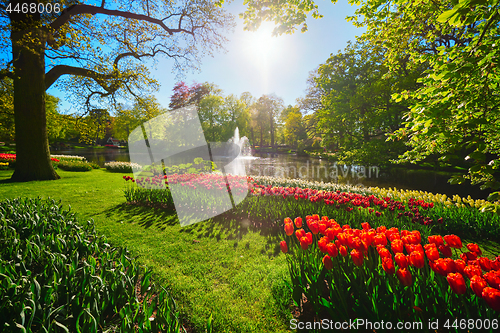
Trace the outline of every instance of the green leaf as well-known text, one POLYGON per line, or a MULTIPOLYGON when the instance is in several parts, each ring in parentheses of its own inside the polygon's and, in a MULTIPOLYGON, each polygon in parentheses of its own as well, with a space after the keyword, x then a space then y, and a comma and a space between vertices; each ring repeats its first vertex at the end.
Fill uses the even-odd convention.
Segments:
POLYGON ((492 194, 491 192, 487 198, 488 201, 496 201, 500 199, 500 192, 493 192, 492 194))

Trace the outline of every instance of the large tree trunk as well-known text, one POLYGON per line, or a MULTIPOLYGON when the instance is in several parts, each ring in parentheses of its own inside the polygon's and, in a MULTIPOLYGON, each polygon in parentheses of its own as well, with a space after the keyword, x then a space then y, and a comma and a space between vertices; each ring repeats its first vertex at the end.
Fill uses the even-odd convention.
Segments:
POLYGON ((39 29, 26 30, 26 28, 35 25, 27 21, 37 18, 23 14, 17 14, 13 19, 13 31, 11 35, 14 71, 14 109, 16 153, 16 166, 15 171, 11 178, 14 181, 51 180, 60 178, 53 168, 50 157, 46 124, 45 95, 45 78, 44 47, 45 41, 44 32, 39 29), (27 42, 28 34, 31 40, 27 42))

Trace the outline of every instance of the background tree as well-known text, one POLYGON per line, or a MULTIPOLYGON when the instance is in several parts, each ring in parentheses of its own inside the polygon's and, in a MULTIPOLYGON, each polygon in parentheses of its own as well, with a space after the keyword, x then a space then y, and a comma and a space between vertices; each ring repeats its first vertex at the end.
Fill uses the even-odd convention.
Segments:
POLYGON ((82 105, 86 111, 97 108, 111 109, 120 97, 140 96, 157 87, 156 81, 150 78, 147 67, 138 61, 148 57, 163 55, 175 60, 177 69, 194 65, 201 58, 197 50, 210 54, 215 49, 220 48, 225 39, 220 31, 232 27, 231 18, 210 1, 150 1, 140 2, 125 0, 109 3, 104 0, 98 5, 72 0, 62 0, 57 2, 61 10, 44 13, 16 10, 25 5, 31 8, 49 1, 25 0, 0 1, 1 46, 12 49, 12 55, 5 54, 0 61, 0 78, 9 77, 13 79, 17 161, 12 180, 19 181, 54 179, 59 178, 52 167, 49 154, 46 122, 45 91, 55 83, 70 92, 75 105, 82 105))
POLYGON ((386 166, 395 158, 404 151, 404 145, 400 142, 386 143, 386 135, 395 131, 401 126, 403 112, 408 109, 405 101, 393 102, 390 95, 410 86, 414 89, 416 78, 420 75, 421 71, 416 70, 406 73, 389 72, 385 62, 385 49, 365 43, 348 44, 344 51, 330 57, 318 70, 318 74, 315 80, 317 88, 320 92, 321 102, 318 109, 314 114, 318 129, 322 134, 324 145, 339 151, 336 156, 341 161, 346 163, 371 164, 386 166))
POLYGON ((283 128, 284 136, 284 140, 285 144, 295 147, 297 147, 298 141, 301 140, 303 141, 307 139, 307 134, 303 116, 298 106, 289 106, 283 110, 281 117, 284 124, 283 128))
MULTIPOLYGON (((467 176, 453 178, 453 182, 461 183, 468 179, 475 183, 483 183, 482 188, 499 189, 499 128, 498 107, 500 103, 498 92, 499 74, 498 70, 500 7, 498 0, 490 1, 480 0, 476 1, 440 1, 407 3, 402 1, 392 2, 390 7, 383 3, 363 1, 356 13, 357 24, 366 26, 367 30, 362 39, 378 43, 388 49, 387 62, 391 69, 395 68, 395 59, 404 55, 411 64, 426 63, 428 68, 421 80, 422 87, 415 91, 408 91, 394 96, 396 101, 407 99, 412 106, 405 116, 406 123, 392 138, 406 141, 410 149, 398 161, 417 163, 437 156, 442 162, 466 160, 470 163, 467 176)), ((498 193, 489 199, 499 199, 498 193)))
POLYGON ((257 100, 257 102, 251 107, 252 113, 253 123, 252 127, 257 128, 260 135, 260 146, 264 146, 264 137, 269 136, 269 142, 271 147, 275 147, 275 140, 276 122, 283 108, 284 108, 282 99, 274 95, 264 95, 257 100))

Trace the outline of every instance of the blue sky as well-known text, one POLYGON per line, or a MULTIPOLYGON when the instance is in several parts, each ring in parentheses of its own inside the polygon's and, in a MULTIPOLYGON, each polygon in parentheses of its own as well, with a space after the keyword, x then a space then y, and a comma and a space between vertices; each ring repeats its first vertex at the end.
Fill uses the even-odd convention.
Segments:
MULTIPOLYGON (((164 58, 160 59, 156 70, 152 70, 153 77, 161 83, 161 89, 154 95, 164 107, 168 106, 174 84, 180 80, 190 84, 207 82, 214 83, 222 89, 225 95, 234 94, 238 96, 247 91, 257 98, 265 94, 273 93, 282 98, 286 105, 295 104, 297 98, 305 96, 306 82, 310 71, 326 61, 330 54, 343 50, 349 40, 353 40, 364 32, 345 20, 346 16, 354 14, 355 8, 344 1, 333 4, 327 0, 319 0, 317 3, 323 18, 317 20, 308 18, 308 32, 302 33, 298 30, 292 35, 271 37, 270 32, 273 26, 269 23, 264 25, 256 32, 243 31, 243 22, 237 15, 245 10, 242 1, 236 1, 224 7, 236 17, 237 25, 234 32, 227 35, 229 41, 225 46, 227 53, 220 52, 211 57, 203 57, 200 72, 186 72, 180 77, 172 72, 173 62, 164 58)), ((69 110, 70 105, 64 101, 64 94, 52 88, 47 92, 62 98, 61 112, 75 112, 75 109, 69 110)))

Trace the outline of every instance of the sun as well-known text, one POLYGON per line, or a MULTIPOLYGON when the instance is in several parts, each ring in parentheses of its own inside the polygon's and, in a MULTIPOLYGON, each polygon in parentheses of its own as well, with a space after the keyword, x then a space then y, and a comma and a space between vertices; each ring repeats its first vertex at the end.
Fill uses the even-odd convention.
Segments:
POLYGON ((272 32, 274 28, 274 24, 264 21, 257 31, 252 32, 248 31, 244 33, 244 37, 242 41, 244 52, 248 59, 253 64, 260 70, 267 70, 272 64, 278 60, 281 55, 282 45, 280 38, 272 36, 272 32))

